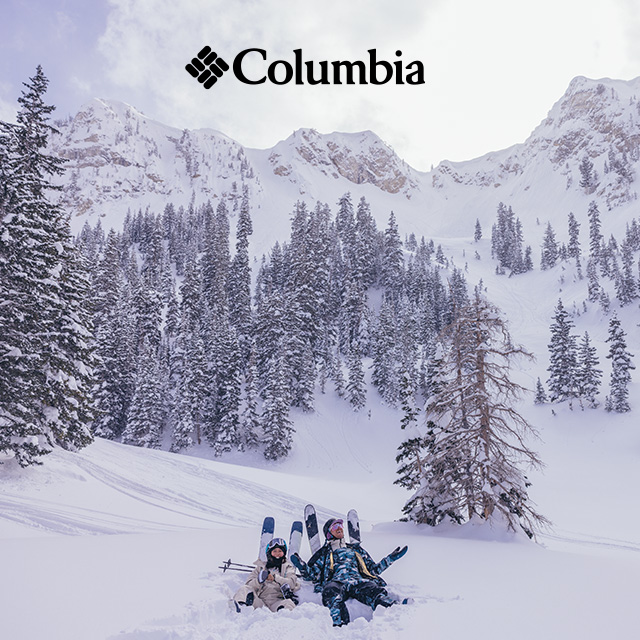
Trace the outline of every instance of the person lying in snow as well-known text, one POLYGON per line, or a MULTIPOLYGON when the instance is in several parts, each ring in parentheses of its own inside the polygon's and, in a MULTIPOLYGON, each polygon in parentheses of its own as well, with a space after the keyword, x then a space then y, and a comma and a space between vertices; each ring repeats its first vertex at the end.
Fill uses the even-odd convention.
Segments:
POLYGON ((240 605, 252 606, 256 608, 266 606, 273 612, 283 609, 292 610, 298 603, 298 599, 294 592, 300 589, 300 585, 294 567, 286 558, 287 548, 285 540, 281 538, 274 538, 267 544, 266 551, 267 559, 266 563, 260 559, 256 560, 255 567, 246 583, 235 593, 234 600, 236 610, 240 612, 240 605))
MULTIPOLYGON (((322 602, 330 611, 334 627, 348 624, 350 620, 345 601, 351 597, 375 609, 378 605, 388 607, 399 602, 391 597, 384 588, 387 583, 378 575, 406 553, 408 547, 398 548, 376 564, 366 550, 358 544, 346 543, 344 539, 343 520, 331 518, 325 523, 323 530, 326 540, 325 544, 305 563, 298 554, 292 554, 291 561, 300 571, 303 578, 315 583, 314 591, 322 593, 322 602)), ((410 599, 404 599, 401 604, 407 604, 410 599)))

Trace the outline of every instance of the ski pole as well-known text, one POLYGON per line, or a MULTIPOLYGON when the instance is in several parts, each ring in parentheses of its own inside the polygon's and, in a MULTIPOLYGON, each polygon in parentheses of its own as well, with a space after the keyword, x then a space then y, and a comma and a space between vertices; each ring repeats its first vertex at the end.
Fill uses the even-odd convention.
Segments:
POLYGON ((222 561, 223 566, 218 567, 224 569, 222 570, 230 569, 234 567, 242 567, 251 570, 253 570, 255 567, 252 565, 245 564, 233 562, 230 559, 226 561, 222 561))
POLYGON ((229 566, 225 564, 218 567, 219 568, 223 570, 225 573, 227 569, 242 572, 252 573, 252 569, 245 568, 239 567, 229 566))

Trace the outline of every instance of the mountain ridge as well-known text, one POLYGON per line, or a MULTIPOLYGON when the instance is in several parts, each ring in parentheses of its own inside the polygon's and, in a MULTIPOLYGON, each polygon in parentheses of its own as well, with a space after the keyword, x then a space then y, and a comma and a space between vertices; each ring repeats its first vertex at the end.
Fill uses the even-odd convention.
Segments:
POLYGON ((247 148, 216 129, 178 129, 152 120, 130 105, 117 101, 94 99, 69 120, 58 123, 60 133, 52 139, 52 149, 69 161, 61 199, 72 215, 74 230, 78 231, 87 219, 94 224, 100 216, 108 226, 119 228, 127 212, 150 208, 160 214, 169 201, 177 206, 227 199, 234 207, 244 184, 248 187, 263 248, 272 245, 282 230, 273 218, 288 217, 296 200, 333 203, 348 190, 356 201, 363 196, 375 205, 372 209, 379 224, 384 224, 393 210, 403 231, 442 236, 472 235, 472 224, 477 217, 485 228, 492 223, 499 201, 514 205, 526 229, 533 229, 554 210, 584 212, 592 198, 602 202, 602 209, 624 211, 636 201, 635 178, 640 160, 640 77, 633 80, 589 79, 579 75, 524 142, 463 162, 442 161, 428 173, 414 169, 372 131, 320 133, 310 127, 297 130, 268 149, 247 148), (586 156, 593 165, 594 179, 590 188, 583 188, 580 164, 586 156))

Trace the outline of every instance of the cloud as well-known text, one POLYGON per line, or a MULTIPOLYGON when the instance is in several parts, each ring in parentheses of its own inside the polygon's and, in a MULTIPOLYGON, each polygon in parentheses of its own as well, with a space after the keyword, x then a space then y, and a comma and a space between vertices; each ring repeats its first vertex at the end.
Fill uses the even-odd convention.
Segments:
POLYGON ((607 0, 543 0, 529 4, 500 0, 434 0, 428 1, 410 0, 326 0, 322 3, 307 3, 291 0, 234 0, 111 0, 107 26, 97 45, 104 61, 101 72, 103 96, 125 100, 156 119, 181 128, 213 127, 249 146, 269 147, 299 127, 313 127, 322 132, 373 129, 409 162, 421 170, 446 157, 459 161, 524 140, 576 75, 620 77, 624 59, 620 19, 607 0), (427 69, 425 86, 319 86, 273 85, 247 86, 226 75, 213 89, 206 91, 185 72, 184 65, 207 43, 230 62, 240 50, 255 46, 267 50, 270 59, 292 59, 292 49, 302 48, 306 60, 363 60, 368 49, 376 48, 380 56, 392 60, 399 48, 405 61, 421 60, 427 69))

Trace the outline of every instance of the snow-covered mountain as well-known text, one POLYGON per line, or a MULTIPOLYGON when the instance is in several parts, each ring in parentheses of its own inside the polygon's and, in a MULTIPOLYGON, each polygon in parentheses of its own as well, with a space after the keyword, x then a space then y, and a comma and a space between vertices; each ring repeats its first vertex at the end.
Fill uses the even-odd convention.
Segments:
POLYGON ((60 134, 51 141, 55 150, 69 161, 63 197, 78 230, 87 219, 93 224, 102 216, 104 226, 119 227, 126 212, 149 208, 160 213, 168 202, 186 206, 193 198, 196 203, 237 198, 243 184, 249 185, 260 244, 253 250, 264 251, 284 232, 295 200, 322 201, 333 205, 343 193, 350 191, 356 200, 365 195, 380 226, 385 224, 392 209, 396 215, 401 231, 429 236, 468 236, 477 217, 485 228, 491 227, 499 201, 510 204, 522 220, 525 233, 541 223, 573 210, 579 220, 585 216, 589 200, 596 199, 602 208, 624 216, 637 199, 636 177, 640 158, 640 78, 630 81, 577 77, 526 141, 466 162, 442 162, 428 174, 414 170, 373 132, 320 134, 312 129, 300 129, 268 150, 248 149, 215 130, 179 130, 151 120, 132 107, 120 102, 95 99, 83 107, 71 120, 58 123, 60 134), (580 164, 586 156, 593 163, 594 183, 590 188, 581 187, 580 164))

